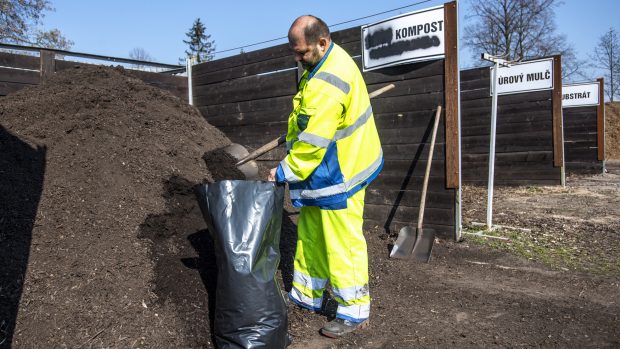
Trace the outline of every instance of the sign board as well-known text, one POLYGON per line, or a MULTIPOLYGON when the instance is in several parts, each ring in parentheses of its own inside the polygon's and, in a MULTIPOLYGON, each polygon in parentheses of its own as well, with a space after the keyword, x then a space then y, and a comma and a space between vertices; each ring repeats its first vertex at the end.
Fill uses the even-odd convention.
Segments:
MULTIPOLYGON (((520 63, 514 63, 509 67, 500 67, 498 71, 498 95, 538 91, 545 90, 549 90, 553 89, 553 58, 549 58, 541 60, 531 61, 520 63)), ((490 85, 490 93, 493 94, 493 82, 491 78, 490 85)), ((494 67, 491 67, 491 76, 493 76, 494 67)))
POLYGON ((444 19, 444 7, 440 6, 398 16, 361 27, 363 71, 368 71, 398 65, 421 61, 440 59, 445 56, 444 41, 445 24, 444 19))
POLYGON ((562 90, 562 108, 588 106, 597 106, 599 103, 599 88, 600 86, 598 82, 592 82, 588 83, 580 83, 563 85, 562 90))

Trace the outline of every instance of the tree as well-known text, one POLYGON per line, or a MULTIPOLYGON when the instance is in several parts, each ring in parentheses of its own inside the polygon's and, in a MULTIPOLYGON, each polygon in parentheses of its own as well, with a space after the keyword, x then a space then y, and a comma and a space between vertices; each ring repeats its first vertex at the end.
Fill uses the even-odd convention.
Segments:
POLYGON ((487 53, 498 56, 505 55, 505 59, 514 61, 558 54, 562 55, 563 69, 563 79, 575 74, 579 74, 584 62, 577 59, 574 50, 563 35, 556 34, 556 27, 554 19, 554 9, 561 4, 559 0, 473 0, 471 9, 472 13, 467 17, 475 19, 473 23, 465 27, 463 41, 464 45, 471 49, 475 57, 479 57, 480 53, 487 53))
POLYGON ((38 25, 42 24, 42 19, 44 16, 44 11, 53 11, 49 1, 45 0, 0 0, 0 41, 5 42, 19 44, 25 44, 48 48, 53 48, 67 50, 72 47, 73 42, 65 38, 58 29, 54 29, 47 31, 43 31, 36 29, 38 25))
POLYGON ((129 52, 129 57, 132 59, 144 61, 152 61, 153 59, 148 52, 146 52, 143 48, 139 47, 136 47, 129 52))
POLYGON ((46 48, 56 49, 63 50, 69 50, 73 46, 74 42, 65 38, 58 29, 54 29, 47 31, 39 31, 35 33, 34 38, 32 42, 35 46, 46 48))
POLYGON ((191 55, 196 56, 197 62, 209 61, 214 58, 215 44, 215 40, 210 40, 211 36, 206 34, 206 28, 201 21, 200 18, 197 18, 190 29, 186 34, 189 40, 182 40, 185 44, 189 45, 189 50, 184 51, 188 57, 191 55))
MULTIPOLYGON (((148 52, 146 52, 143 48, 137 47, 135 48, 134 48, 129 52, 129 56, 131 59, 143 61, 153 61, 153 59, 148 52)), ((142 69, 146 67, 145 65, 139 64, 133 64, 132 66, 137 69, 142 69)))
POLYGON ((605 81, 605 90, 611 102, 614 102, 614 97, 620 94, 620 38, 615 29, 611 28, 601 36, 594 50, 594 54, 591 57, 596 67, 605 71, 604 75, 605 81))
POLYGON ((45 10, 52 10, 48 0, 0 0, 0 41, 16 43, 25 42, 29 41, 28 38, 31 33, 33 27, 41 23, 45 10))

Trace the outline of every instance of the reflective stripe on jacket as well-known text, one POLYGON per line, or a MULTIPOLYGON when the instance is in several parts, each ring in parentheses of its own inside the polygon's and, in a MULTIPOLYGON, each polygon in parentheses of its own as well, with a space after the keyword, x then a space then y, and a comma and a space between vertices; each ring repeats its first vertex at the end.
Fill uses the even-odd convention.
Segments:
POLYGON ((383 165, 382 151, 365 83, 357 66, 349 55, 333 42, 324 57, 312 71, 305 71, 299 83, 299 90, 293 100, 293 110, 288 119, 287 145, 288 155, 282 160, 277 169, 276 178, 277 182, 288 182, 293 205, 297 207, 308 206, 318 206, 324 209, 340 209, 346 207, 346 199, 365 187, 377 176, 383 165))

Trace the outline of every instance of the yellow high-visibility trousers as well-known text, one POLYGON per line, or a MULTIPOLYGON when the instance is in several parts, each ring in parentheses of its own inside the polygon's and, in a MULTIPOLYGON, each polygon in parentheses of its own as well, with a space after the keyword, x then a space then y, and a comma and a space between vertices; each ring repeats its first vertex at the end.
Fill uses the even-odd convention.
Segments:
POLYGON ((298 223, 298 239, 294 267, 293 287, 289 295, 290 299, 299 305, 308 309, 317 310, 321 308, 322 298, 327 282, 331 283, 334 299, 338 302, 337 317, 359 323, 369 318, 370 300, 368 281, 368 258, 366 241, 363 235, 363 214, 365 189, 362 189, 347 200, 347 208, 338 210, 325 210, 311 206, 302 207, 298 223))

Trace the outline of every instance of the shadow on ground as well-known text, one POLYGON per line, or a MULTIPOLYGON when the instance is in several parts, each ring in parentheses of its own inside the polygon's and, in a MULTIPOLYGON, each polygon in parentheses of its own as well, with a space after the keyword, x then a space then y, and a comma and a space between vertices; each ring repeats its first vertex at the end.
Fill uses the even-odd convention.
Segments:
POLYGON ((32 235, 38 208, 42 193, 46 161, 46 148, 41 146, 33 147, 9 132, 4 127, 0 126, 0 194, 1 201, 0 210, 0 348, 11 348, 19 305, 23 289, 23 285, 28 263, 32 235))

